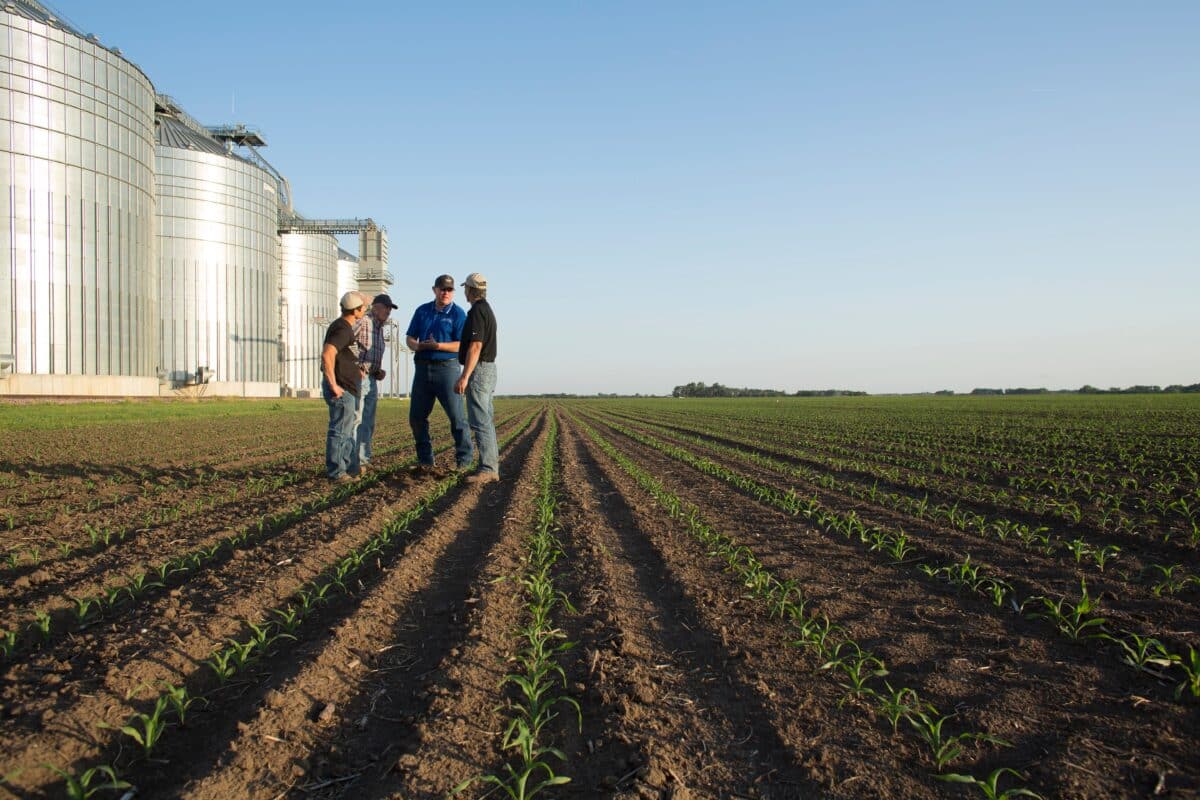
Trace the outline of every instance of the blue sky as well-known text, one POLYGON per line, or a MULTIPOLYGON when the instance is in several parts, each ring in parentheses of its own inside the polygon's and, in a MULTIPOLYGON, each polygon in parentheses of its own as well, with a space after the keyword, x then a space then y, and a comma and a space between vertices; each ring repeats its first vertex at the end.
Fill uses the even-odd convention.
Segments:
POLYGON ((120 49, 194 116, 206 123, 244 122, 260 129, 270 144, 263 154, 291 180, 298 209, 312 217, 370 216, 388 228, 399 318, 428 298, 434 275, 484 272, 500 325, 499 392, 666 392, 689 380, 790 390, 838 387, 880 392, 1006 387, 1192 383, 1200 380, 1200 2, 815 3, 807 2, 259 2, 237 6, 133 0, 48 0, 68 20, 120 49))

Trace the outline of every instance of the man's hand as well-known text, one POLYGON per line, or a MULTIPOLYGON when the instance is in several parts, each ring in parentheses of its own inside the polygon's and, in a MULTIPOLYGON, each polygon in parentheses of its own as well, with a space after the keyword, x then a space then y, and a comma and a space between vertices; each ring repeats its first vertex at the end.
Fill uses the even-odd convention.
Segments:
POLYGON ((419 348, 425 351, 438 351, 438 342, 431 336, 420 343, 419 348))
POLYGON ((386 371, 382 369, 378 369, 375 376, 376 380, 381 381, 386 377, 386 371))
POLYGON ((457 380, 454 386, 454 392, 457 394, 464 394, 468 383, 468 377, 464 375, 457 380))
POLYGON ((339 399, 344 395, 344 390, 336 383, 332 383, 331 388, 333 395, 335 399, 339 399))

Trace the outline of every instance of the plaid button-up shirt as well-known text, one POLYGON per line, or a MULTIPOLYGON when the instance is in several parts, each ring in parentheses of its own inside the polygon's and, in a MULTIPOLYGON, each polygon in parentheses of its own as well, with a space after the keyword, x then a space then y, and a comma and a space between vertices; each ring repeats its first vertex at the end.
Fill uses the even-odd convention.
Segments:
POLYGON ((376 320, 374 313, 369 312, 360 321, 355 328, 355 339, 358 346, 360 367, 369 375, 382 368, 385 343, 383 333, 383 325, 376 320))

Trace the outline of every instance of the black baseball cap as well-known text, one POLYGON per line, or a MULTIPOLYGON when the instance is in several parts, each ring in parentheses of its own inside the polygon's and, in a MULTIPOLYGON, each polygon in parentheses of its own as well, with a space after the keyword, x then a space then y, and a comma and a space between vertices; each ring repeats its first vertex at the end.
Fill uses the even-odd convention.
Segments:
POLYGON ((385 294, 379 294, 374 299, 373 303, 377 305, 387 306, 394 310, 399 308, 393 303, 389 295, 385 294))
POLYGON ((455 282, 452 276, 447 274, 442 274, 434 282, 433 288, 446 288, 451 289, 455 288, 455 282))

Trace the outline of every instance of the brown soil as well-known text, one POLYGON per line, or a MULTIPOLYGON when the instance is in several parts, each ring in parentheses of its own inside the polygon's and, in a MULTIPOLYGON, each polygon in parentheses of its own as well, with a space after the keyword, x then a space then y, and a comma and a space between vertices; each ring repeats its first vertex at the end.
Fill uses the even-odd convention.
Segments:
MULTIPOLYGON (((500 404, 500 438, 534 416, 502 453, 501 482, 477 486, 449 473, 415 474, 405 420, 382 418, 372 476, 333 502, 320 472, 320 414, 268 431, 231 419, 175 436, 161 459, 137 457, 126 440, 88 439, 89 462, 80 466, 16 452, 3 463, 0 509, 15 516, 3 549, 39 547, 39 559, 0 565, 0 631, 27 624, 36 610, 52 613, 57 632, 44 644, 27 644, 0 664, 0 797, 61 797, 65 784, 46 764, 77 774, 96 764, 113 764, 143 797, 233 798, 436 798, 482 775, 501 775, 512 754, 500 748, 513 688, 503 686, 526 614, 518 583, 536 503, 538 468, 556 421, 557 535, 564 552, 554 579, 576 610, 554 619, 575 646, 561 657, 565 694, 580 704, 580 717, 564 702, 544 735, 566 758, 549 762, 572 782, 543 792, 554 798, 968 798, 973 790, 936 780, 928 747, 902 722, 896 732, 872 703, 853 697, 737 579, 587 436, 574 407, 512 402, 500 404), (270 609, 288 606, 298 588, 414 506, 441 480, 453 483, 405 532, 257 664, 222 685, 205 662, 216 647, 244 636, 270 609), (74 596, 98 591, 175 555, 212 545, 268 516, 307 504, 313 507, 136 600, 127 599, 83 628, 68 624, 74 596), (114 727, 147 712, 168 682, 203 697, 180 726, 174 718, 149 758, 114 727), (89 547, 84 525, 130 531, 106 547, 89 547), (220 436, 236 450, 230 459, 212 442, 220 436)), ((969 742, 948 770, 983 776, 1000 766, 1019 770, 1023 784, 1049 798, 1200 797, 1200 703, 1174 700, 1171 684, 1137 675, 1097 644, 1066 641, 1045 624, 1013 614, 765 505, 586 416, 585 421, 718 529, 748 546, 774 575, 801 584, 810 603, 888 664, 890 684, 913 688, 950 718, 947 730, 988 732, 1011 746, 969 742)), ((800 487, 882 526, 899 527, 933 552, 972 554, 1034 591, 1055 596, 1079 580, 1075 565, 1002 547, 813 487, 800 487)), ((1183 600, 1129 592, 1087 573, 1112 619, 1166 638, 1195 641, 1195 611, 1183 600)), ((712 451, 703 455, 763 481, 780 478, 712 451)), ((476 780, 461 797, 501 796, 476 780)))

